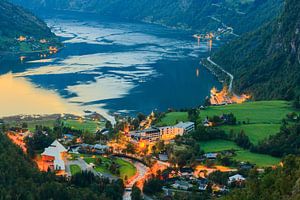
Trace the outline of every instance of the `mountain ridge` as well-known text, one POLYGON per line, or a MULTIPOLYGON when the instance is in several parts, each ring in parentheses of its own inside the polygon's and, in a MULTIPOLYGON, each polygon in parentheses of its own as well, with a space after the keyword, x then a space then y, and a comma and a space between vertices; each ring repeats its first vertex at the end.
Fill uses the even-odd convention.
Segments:
POLYGON ((271 19, 278 14, 281 8, 282 0, 251 0, 247 1, 235 0, 164 0, 152 0, 150 4, 148 0, 88 0, 84 1, 80 0, 12 0, 12 2, 17 3, 32 9, 41 9, 39 8, 85 11, 123 18, 150 22, 183 29, 204 32, 214 31, 221 27, 223 23, 234 28, 237 33, 240 34, 253 30, 271 19))
POLYGON ((46 23, 41 20, 30 12, 26 10, 19 6, 13 4, 5 0, 0 2, 0 24, 1 28, 0 35, 0 50, 3 51, 16 52, 20 52, 31 49, 35 46, 38 50, 38 46, 43 46, 38 44, 40 39, 55 40, 56 38, 55 36, 47 26, 46 23), (32 42, 22 42, 18 41, 18 37, 25 37, 21 40, 25 40, 25 38, 32 41, 32 42), (33 38, 37 41, 33 43, 33 38))

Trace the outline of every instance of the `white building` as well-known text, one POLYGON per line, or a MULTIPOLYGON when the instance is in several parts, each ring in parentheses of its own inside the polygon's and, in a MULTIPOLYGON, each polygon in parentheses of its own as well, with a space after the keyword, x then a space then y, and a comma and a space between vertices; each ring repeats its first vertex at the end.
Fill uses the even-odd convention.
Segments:
POLYGON ((172 186, 173 188, 183 190, 187 190, 193 187, 194 186, 185 181, 175 181, 174 185, 173 183, 172 186))
POLYGON ((188 133, 195 130, 195 123, 193 122, 180 122, 176 125, 175 126, 175 127, 183 129, 184 133, 188 133))
POLYGON ((67 152, 67 149, 61 144, 56 140, 49 146, 50 147, 45 148, 44 152, 41 154, 42 158, 43 161, 48 162, 53 162, 52 166, 53 168, 53 170, 60 171, 65 171, 65 167, 64 154, 68 153, 67 152))
POLYGON ((137 140, 144 140, 150 142, 155 142, 161 140, 170 140, 174 139, 177 135, 183 136, 182 135, 190 132, 194 130, 195 130, 195 124, 192 122, 181 122, 176 125, 172 126, 168 126, 156 128, 151 128, 143 130, 130 132, 131 139, 132 138, 133 138, 137 140))
POLYGON ((160 132, 160 136, 162 140, 169 140, 173 139, 178 135, 182 136, 182 135, 190 132, 195 130, 195 124, 192 122, 180 122, 174 126, 171 126, 159 127, 160 132))
POLYGON ((139 141, 140 140, 142 140, 150 142, 155 142, 159 141, 160 137, 160 130, 156 128, 150 128, 148 129, 137 131, 130 132, 130 134, 131 138, 132 138, 139 141))
POLYGON ((230 184, 234 182, 242 182, 246 180, 242 175, 238 174, 235 175, 228 178, 228 184, 230 184))

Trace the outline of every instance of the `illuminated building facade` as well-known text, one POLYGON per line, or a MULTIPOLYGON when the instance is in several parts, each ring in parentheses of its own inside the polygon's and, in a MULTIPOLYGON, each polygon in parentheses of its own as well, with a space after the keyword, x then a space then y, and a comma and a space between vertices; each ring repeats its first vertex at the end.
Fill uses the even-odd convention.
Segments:
POLYGON ((63 145, 61 144, 56 140, 49 146, 50 147, 45 148, 44 152, 41 155, 42 159, 41 166, 39 166, 42 171, 46 171, 49 169, 53 171, 55 171, 61 174, 64 172, 65 172, 65 160, 67 153, 67 151, 63 145))

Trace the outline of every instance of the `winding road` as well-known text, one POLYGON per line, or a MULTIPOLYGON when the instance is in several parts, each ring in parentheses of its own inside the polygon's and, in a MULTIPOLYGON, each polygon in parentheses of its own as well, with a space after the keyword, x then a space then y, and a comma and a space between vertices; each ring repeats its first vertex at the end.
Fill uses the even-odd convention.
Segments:
POLYGON ((207 60, 209 62, 213 65, 219 69, 223 72, 230 77, 230 81, 229 86, 228 88, 229 92, 233 92, 232 91, 234 76, 223 68, 211 60, 211 57, 208 57, 207 60))
POLYGON ((131 194, 133 185, 137 182, 145 178, 149 169, 148 167, 141 163, 127 158, 126 159, 122 158, 125 160, 132 163, 136 168, 137 169, 137 173, 136 177, 135 177, 131 180, 130 181, 125 187, 125 191, 123 196, 123 200, 131 200, 131 194))

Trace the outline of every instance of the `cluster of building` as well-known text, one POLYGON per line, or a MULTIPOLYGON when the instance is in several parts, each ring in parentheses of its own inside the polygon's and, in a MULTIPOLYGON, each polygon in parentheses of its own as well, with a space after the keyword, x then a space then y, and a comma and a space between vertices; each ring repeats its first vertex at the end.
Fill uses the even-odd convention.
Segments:
POLYGON ((215 183, 211 180, 205 177, 199 177, 195 176, 194 172, 195 171, 191 168, 186 167, 181 169, 177 172, 173 171, 169 173, 171 174, 166 178, 164 178, 165 181, 169 183, 169 188, 174 189, 187 191, 192 189, 193 188, 197 188, 198 191, 204 191, 208 190, 209 186, 211 188, 212 192, 221 192, 221 193, 229 191, 228 187, 235 185, 242 185, 245 183, 246 179, 245 177, 237 173, 231 172, 231 176, 227 176, 227 182, 222 185, 215 183))
POLYGON ((24 140, 26 137, 31 137, 32 135, 32 133, 26 129, 22 129, 13 131, 12 130, 7 133, 8 138, 15 144, 19 146, 22 150, 24 153, 28 153, 27 152, 26 144, 24 140))
POLYGON ((173 126, 157 127, 152 127, 147 129, 136 131, 129 132, 129 135, 133 141, 138 141, 136 142, 143 141, 148 143, 152 143, 160 141, 160 140, 167 141, 174 139, 177 135, 181 136, 185 134, 195 130, 195 124, 192 122, 179 122, 179 123, 173 126))
POLYGON ((212 105, 224 105, 238 103, 242 103, 250 99, 250 96, 245 94, 243 94, 240 96, 233 94, 232 94, 229 92, 227 87, 226 86, 220 91, 219 91, 214 87, 211 89, 210 94, 211 92, 210 103, 212 105))
POLYGON ((97 154, 99 155, 104 154, 109 152, 110 148, 109 146, 101 144, 97 144, 93 145, 92 144, 88 144, 82 143, 84 144, 81 144, 70 146, 68 151, 74 153, 93 154, 97 154))

